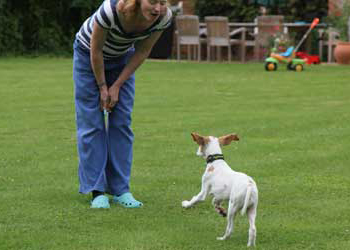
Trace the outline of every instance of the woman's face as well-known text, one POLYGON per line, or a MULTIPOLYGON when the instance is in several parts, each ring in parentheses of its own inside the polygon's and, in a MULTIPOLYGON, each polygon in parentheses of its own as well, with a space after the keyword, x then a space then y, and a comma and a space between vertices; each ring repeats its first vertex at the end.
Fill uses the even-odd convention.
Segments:
POLYGON ((166 13, 167 7, 166 5, 167 1, 168 0, 140 0, 141 4, 141 10, 143 15, 147 21, 155 21, 160 15, 164 15, 166 13))

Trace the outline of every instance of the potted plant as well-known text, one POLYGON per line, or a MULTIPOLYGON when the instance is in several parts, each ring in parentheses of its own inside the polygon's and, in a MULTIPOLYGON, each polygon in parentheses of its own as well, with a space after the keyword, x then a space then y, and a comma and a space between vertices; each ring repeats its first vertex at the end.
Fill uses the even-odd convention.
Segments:
POLYGON ((350 0, 345 0, 341 9, 336 9, 332 15, 328 16, 327 20, 331 27, 337 31, 339 35, 339 40, 334 50, 334 56, 337 63, 342 64, 350 64, 350 30, 349 32, 350 26, 350 0))

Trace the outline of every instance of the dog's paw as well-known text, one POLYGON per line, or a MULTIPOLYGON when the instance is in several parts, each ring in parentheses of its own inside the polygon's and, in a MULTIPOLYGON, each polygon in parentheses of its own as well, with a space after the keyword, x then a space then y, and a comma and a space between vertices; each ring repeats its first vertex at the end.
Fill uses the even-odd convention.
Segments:
POLYGON ((182 206, 183 208, 187 208, 190 207, 190 202, 186 200, 184 201, 182 201, 182 206))

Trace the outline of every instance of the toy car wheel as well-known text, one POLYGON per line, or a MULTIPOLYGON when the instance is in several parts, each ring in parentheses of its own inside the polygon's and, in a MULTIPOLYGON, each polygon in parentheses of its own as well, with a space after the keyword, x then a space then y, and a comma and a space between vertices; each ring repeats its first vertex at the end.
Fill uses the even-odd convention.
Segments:
POLYGON ((277 64, 275 63, 269 62, 265 64, 265 69, 268 71, 276 71, 277 69, 277 64))
POLYGON ((303 71, 303 65, 301 64, 297 64, 297 66, 296 64, 294 68, 295 70, 295 71, 299 72, 303 71))
POLYGON ((290 70, 294 70, 294 64, 293 66, 292 62, 291 62, 287 64, 287 69, 290 70))

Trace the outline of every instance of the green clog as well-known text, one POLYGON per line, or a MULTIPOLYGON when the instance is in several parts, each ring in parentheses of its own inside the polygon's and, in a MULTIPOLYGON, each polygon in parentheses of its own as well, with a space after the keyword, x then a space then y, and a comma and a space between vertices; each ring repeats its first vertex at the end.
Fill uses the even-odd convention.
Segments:
POLYGON ((136 200, 130 192, 126 192, 128 193, 125 193, 120 196, 114 196, 113 198, 113 202, 121 205, 127 208, 138 208, 143 206, 143 203, 136 200))
POLYGON ((107 196, 103 195, 100 195, 96 197, 91 201, 91 208, 110 208, 109 200, 107 196))

